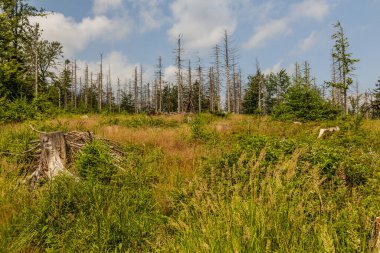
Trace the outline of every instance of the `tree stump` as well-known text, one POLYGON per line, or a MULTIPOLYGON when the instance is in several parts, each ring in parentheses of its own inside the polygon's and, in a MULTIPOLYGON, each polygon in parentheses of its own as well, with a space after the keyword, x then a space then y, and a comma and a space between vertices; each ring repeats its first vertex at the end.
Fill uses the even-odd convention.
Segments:
POLYGON ((65 168, 67 161, 67 148, 66 143, 65 136, 63 132, 53 132, 51 133, 41 133, 40 138, 40 142, 41 152, 38 166, 34 173, 31 175, 32 183, 39 182, 43 178, 50 180, 56 176, 61 172, 65 170, 65 168))
POLYGON ((372 233, 372 237, 370 243, 370 252, 373 253, 380 253, 380 217, 377 217, 375 220, 373 227, 372 233))

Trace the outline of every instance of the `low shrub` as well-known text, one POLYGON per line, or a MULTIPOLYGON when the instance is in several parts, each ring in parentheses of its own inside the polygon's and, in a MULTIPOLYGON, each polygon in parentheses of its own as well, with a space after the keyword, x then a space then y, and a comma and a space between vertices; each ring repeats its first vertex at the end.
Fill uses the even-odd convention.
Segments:
POLYGON ((103 183, 109 183, 113 175, 117 172, 117 168, 111 156, 109 148, 104 145, 96 141, 89 144, 84 147, 76 160, 76 168, 81 178, 86 180, 102 182, 103 183))

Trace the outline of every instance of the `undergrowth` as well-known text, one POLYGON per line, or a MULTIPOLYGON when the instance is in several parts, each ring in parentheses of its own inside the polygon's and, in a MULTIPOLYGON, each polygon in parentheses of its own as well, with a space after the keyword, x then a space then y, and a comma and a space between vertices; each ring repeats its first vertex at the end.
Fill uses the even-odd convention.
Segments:
MULTIPOLYGON (((379 215, 380 151, 379 122, 356 119, 340 119, 336 121, 317 123, 309 123, 299 126, 264 118, 205 115, 190 115, 175 123, 181 133, 189 133, 183 142, 173 142, 178 151, 175 155, 152 143, 124 143, 125 156, 122 163, 115 163, 107 147, 95 142, 85 147, 75 159, 72 176, 61 176, 33 191, 26 185, 27 157, 10 155, 30 148, 29 141, 38 136, 25 125, 11 126, 0 126, 0 189, 0 252, 254 252, 367 252, 374 218, 379 215), (329 126, 339 125, 342 130, 317 140, 319 126, 329 126), (227 132, 218 132, 214 127, 220 120, 231 129, 227 132), (190 167, 193 176, 189 177, 181 166, 190 167)), ((127 128, 138 128, 140 123, 146 127, 173 127, 169 120, 144 116, 131 116, 118 119, 104 118, 98 129, 115 124, 127 128)), ((40 122, 39 127, 48 129, 49 122, 40 122)), ((67 126, 49 124, 51 128, 61 129, 67 126)))

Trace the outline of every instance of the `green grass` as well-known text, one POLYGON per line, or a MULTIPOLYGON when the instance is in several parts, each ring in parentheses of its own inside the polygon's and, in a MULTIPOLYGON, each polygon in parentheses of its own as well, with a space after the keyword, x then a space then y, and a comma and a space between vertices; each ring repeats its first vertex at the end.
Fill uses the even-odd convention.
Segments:
POLYGON ((70 169, 74 177, 63 176, 33 191, 29 190, 24 176, 28 167, 28 157, 13 156, 5 153, 18 153, 30 148, 29 141, 38 137, 25 124, 1 126, 0 148, 0 195, 0 252, 286 252, 367 252, 374 218, 379 215, 380 184, 380 122, 345 119, 329 122, 310 122, 300 126, 267 118, 239 116, 220 117, 208 114, 197 116, 178 116, 174 119, 170 117, 125 116, 102 116, 100 125, 96 119, 84 124, 78 125, 74 118, 61 119, 64 124, 54 124, 50 121, 35 123, 39 129, 95 130, 119 137, 118 141, 125 147, 125 158, 116 168, 107 148, 96 143, 87 147, 75 158, 70 169), (316 138, 320 126, 332 126, 339 125, 342 130, 320 139, 316 138), (156 134, 154 138, 160 138, 159 132, 172 138, 155 141, 141 132, 141 128, 156 134), (117 136, 103 130, 115 124, 119 126, 117 136), (122 134, 123 130, 134 136, 135 143, 130 143, 122 134))

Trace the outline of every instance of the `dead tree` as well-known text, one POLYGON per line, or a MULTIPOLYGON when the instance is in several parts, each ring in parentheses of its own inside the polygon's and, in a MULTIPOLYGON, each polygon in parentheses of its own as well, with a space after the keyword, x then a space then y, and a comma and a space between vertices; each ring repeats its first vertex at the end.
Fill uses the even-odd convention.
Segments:
POLYGON ((120 80, 121 79, 117 78, 118 82, 117 80, 117 99, 118 111, 120 114, 121 110, 121 91, 120 80))
POLYGON ((202 99, 203 93, 202 95, 203 83, 203 79, 201 63, 201 59, 199 57, 198 74, 198 109, 200 114, 202 111, 202 99))
POLYGON ((109 110, 111 113, 112 109, 112 103, 113 93, 112 88, 111 73, 111 69, 109 64, 109 69, 107 85, 107 103, 109 107, 109 110))
POLYGON ((134 101, 135 113, 138 113, 139 112, 138 103, 138 81, 137 66, 135 67, 134 76, 134 101))
POLYGON ((151 100, 150 87, 150 83, 147 83, 147 112, 150 113, 151 113, 151 100))
POLYGON ((157 84, 155 89, 157 104, 157 110, 160 114, 162 111, 162 81, 163 77, 162 64, 162 57, 160 56, 158 60, 157 70, 156 75, 157 73, 157 77, 158 87, 157 84))
POLYGON ((242 113, 242 98, 243 96, 242 91, 243 93, 242 84, 242 71, 243 70, 239 69, 238 78, 238 87, 239 91, 238 100, 238 112, 239 114, 242 113))
POLYGON ((189 112, 194 112, 193 97, 192 77, 192 75, 191 70, 192 72, 191 66, 191 62, 189 59, 188 72, 188 86, 189 90, 188 101, 186 111, 189 112))
POLYGON ((230 46, 230 37, 227 31, 228 30, 225 30, 224 39, 224 52, 225 64, 226 84, 226 92, 227 112, 230 113, 231 113, 231 79, 230 75, 231 67, 231 61, 230 57, 231 57, 230 51, 231 53, 230 46))
POLYGON ((76 111, 77 107, 77 87, 78 89, 77 84, 78 86, 77 79, 77 64, 75 59, 74 64, 74 89, 73 93, 74 99, 74 108, 76 111))
POLYGON ((232 74, 233 98, 233 111, 236 115, 238 113, 237 110, 237 108, 238 90, 237 76, 236 69, 236 57, 234 54, 232 57, 232 74))
POLYGON ((209 100, 210 98, 210 111, 213 112, 214 112, 214 71, 212 65, 209 70, 209 81, 210 95, 209 100))
POLYGON ((179 35, 178 38, 177 45, 177 49, 175 50, 176 54, 177 75, 177 94, 178 92, 177 101, 177 109, 178 113, 184 112, 183 111, 183 92, 182 73, 182 60, 183 62, 182 55, 184 50, 183 50, 181 42, 182 36, 183 35, 179 35))
POLYGON ((103 57, 101 53, 100 71, 99 75, 98 92, 98 107, 99 113, 102 109, 102 100, 103 84, 102 82, 103 78, 103 57))
POLYGON ((88 66, 86 63, 85 72, 84 89, 84 104, 86 109, 88 108, 88 104, 89 88, 90 90, 89 85, 89 73, 88 66))
POLYGON ((215 85, 217 109, 219 111, 221 111, 221 105, 220 107, 221 102, 221 98, 220 91, 221 87, 220 72, 220 49, 218 45, 215 45, 214 50, 214 62, 215 66, 214 70, 215 74, 215 85))
POLYGON ((143 111, 144 105, 143 90, 144 92, 143 85, 143 68, 141 63, 140 65, 140 80, 139 78, 140 82, 140 101, 139 106, 141 111, 143 111))

